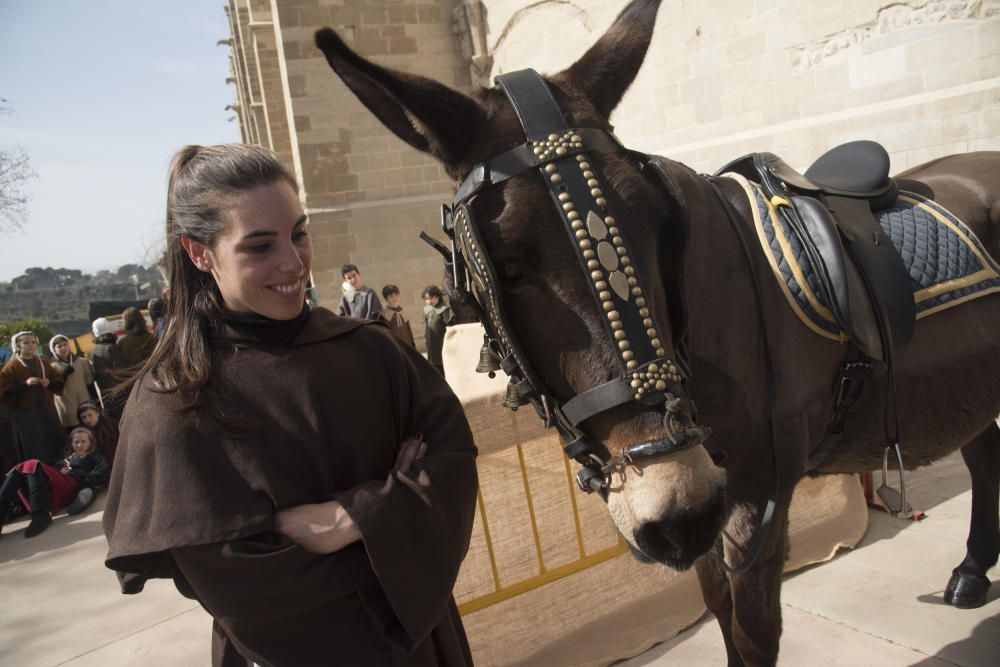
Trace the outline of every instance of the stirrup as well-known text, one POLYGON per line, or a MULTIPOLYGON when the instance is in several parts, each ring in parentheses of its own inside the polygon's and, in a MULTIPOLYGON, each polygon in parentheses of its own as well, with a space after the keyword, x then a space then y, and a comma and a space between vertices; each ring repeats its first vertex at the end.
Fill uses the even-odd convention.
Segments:
POLYGON ((895 441, 884 450, 882 467, 881 484, 876 493, 891 515, 896 516, 902 513, 912 513, 912 508, 906 501, 903 460, 899 443, 895 441), (887 485, 888 465, 889 455, 891 451, 895 453, 895 457, 898 465, 899 475, 899 491, 887 485))

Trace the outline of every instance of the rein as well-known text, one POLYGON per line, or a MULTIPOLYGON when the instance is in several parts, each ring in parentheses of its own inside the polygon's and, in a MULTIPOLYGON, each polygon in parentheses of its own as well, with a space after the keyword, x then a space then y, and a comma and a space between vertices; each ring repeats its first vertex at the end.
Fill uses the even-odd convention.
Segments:
POLYGON ((631 247, 603 192, 603 177, 589 156, 602 152, 621 152, 637 158, 643 167, 651 158, 626 150, 610 132, 594 128, 570 128, 545 81, 532 69, 503 74, 495 80, 512 104, 526 136, 525 143, 474 166, 460 186, 451 206, 442 206, 442 227, 451 240, 450 252, 431 244, 444 254, 456 291, 475 310, 487 333, 480 372, 503 370, 510 378, 505 405, 513 409, 530 402, 547 427, 555 427, 563 438, 565 454, 582 465, 576 477, 582 491, 607 494, 613 473, 639 462, 701 444, 710 432, 683 419, 678 396, 686 400, 686 364, 669 353, 648 304, 642 278, 633 264, 631 247), (604 333, 616 352, 618 378, 583 391, 564 402, 557 401, 530 364, 509 325, 495 266, 486 249, 474 209, 478 194, 511 178, 533 171, 542 178, 574 249, 591 294, 603 317, 604 333), (632 402, 647 406, 664 405, 666 438, 630 445, 612 456, 603 444, 587 435, 580 425, 592 416, 632 402))
POLYGON ((776 399, 776 393, 771 349, 761 296, 762 292, 762 284, 754 262, 750 244, 745 227, 740 224, 739 215, 731 203, 724 195, 713 177, 707 177, 708 182, 726 213, 726 217, 740 241, 754 285, 754 298, 762 335, 768 407, 767 419, 771 440, 773 475, 773 485, 757 530, 748 552, 741 563, 733 568, 727 564, 723 551, 721 562, 724 569, 731 575, 737 575, 746 571, 755 561, 762 550, 770 531, 780 489, 780 476, 774 418, 776 399))

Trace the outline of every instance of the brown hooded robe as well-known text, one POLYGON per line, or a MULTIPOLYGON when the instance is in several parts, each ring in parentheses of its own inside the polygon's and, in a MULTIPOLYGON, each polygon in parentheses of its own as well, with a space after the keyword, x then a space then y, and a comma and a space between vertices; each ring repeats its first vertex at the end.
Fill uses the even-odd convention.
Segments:
POLYGON ((179 397, 150 390, 148 376, 134 387, 123 418, 120 442, 103 522, 110 543, 107 566, 119 572, 124 593, 139 593, 148 577, 173 578, 180 592, 199 601, 216 620, 213 664, 308 665, 466 665, 472 660, 451 592, 469 543, 476 501, 476 450, 461 405, 438 373, 413 349, 400 343, 384 325, 368 326, 316 308, 292 345, 269 345, 223 328, 223 341, 216 341, 212 381, 228 415, 251 427, 251 436, 230 435, 204 418, 174 417, 179 397), (362 540, 328 556, 309 553, 271 532, 276 509, 337 499, 361 530, 362 540), (402 439, 421 432, 429 450, 406 474, 391 472, 402 439))

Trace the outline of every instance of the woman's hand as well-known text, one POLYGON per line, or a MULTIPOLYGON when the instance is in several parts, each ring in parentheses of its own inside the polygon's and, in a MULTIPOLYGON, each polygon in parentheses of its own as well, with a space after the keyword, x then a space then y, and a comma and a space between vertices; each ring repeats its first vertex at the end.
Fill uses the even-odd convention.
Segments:
POLYGON ((288 538, 307 551, 319 554, 329 554, 337 551, 360 539, 360 532, 341 504, 336 501, 329 501, 324 503, 300 505, 276 512, 274 523, 274 530, 288 538))
MULTIPOLYGON (((335 552, 360 539, 360 531, 341 504, 335 500, 322 503, 300 505, 282 510, 276 513, 274 521, 274 531, 285 536, 307 551, 319 554, 327 554, 335 552)), ((427 447, 419 434, 406 439, 401 443, 393 471, 407 473, 414 462, 425 454, 427 447)))

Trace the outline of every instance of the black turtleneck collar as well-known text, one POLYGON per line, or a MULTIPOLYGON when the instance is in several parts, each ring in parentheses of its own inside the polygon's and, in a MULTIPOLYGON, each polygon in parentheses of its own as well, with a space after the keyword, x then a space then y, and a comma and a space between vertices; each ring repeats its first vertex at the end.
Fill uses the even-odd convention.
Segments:
POLYGON ((279 320, 271 319, 255 313, 240 313, 224 309, 222 315, 222 330, 216 334, 223 338, 232 338, 261 343, 277 345, 290 344, 297 338, 309 320, 311 312, 307 304, 303 304, 302 310, 295 318, 288 320, 279 320))

